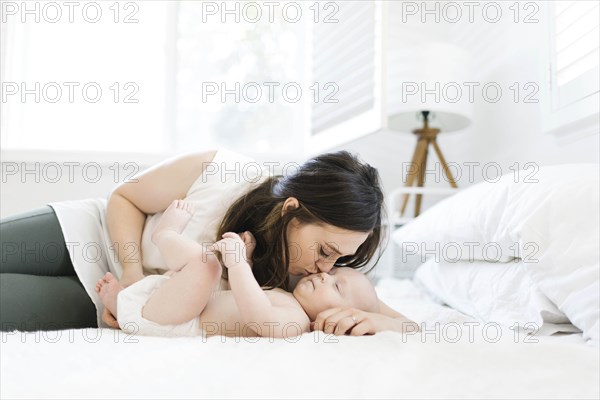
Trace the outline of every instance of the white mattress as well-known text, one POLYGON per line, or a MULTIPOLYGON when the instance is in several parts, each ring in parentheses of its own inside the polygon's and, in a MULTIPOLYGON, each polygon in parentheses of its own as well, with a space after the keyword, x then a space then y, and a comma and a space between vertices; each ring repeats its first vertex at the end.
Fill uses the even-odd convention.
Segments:
POLYGON ((599 349, 585 344, 577 335, 539 337, 537 343, 525 343, 524 335, 515 342, 514 332, 505 330, 494 344, 491 328, 486 339, 482 327, 474 327, 472 336, 465 334, 455 343, 443 338, 456 338, 456 325, 466 333, 474 321, 467 316, 433 301, 407 280, 385 279, 378 284, 378 292, 383 301, 423 325, 427 334, 403 335, 389 331, 363 337, 329 337, 320 332, 307 333, 293 340, 246 339, 213 337, 209 339, 195 338, 128 337, 120 331, 98 329, 29 333, 3 333, 1 359, 1 398, 8 398, 216 398, 290 398, 324 397, 331 398, 383 397, 405 398, 598 398, 600 394, 599 349), (441 327, 436 338, 435 326, 441 327))

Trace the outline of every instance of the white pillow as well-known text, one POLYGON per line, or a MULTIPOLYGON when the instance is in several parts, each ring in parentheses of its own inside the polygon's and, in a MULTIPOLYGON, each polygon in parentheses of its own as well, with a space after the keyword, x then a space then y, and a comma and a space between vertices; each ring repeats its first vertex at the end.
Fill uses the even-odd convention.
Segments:
POLYGON ((394 232, 393 239, 403 247, 411 246, 428 251, 438 261, 474 260, 503 261, 521 258, 531 279, 539 288, 583 333, 583 337, 598 342, 600 334, 599 315, 600 293, 599 236, 600 216, 599 183, 600 177, 598 164, 567 164, 543 167, 532 175, 530 170, 508 173, 495 182, 485 182, 474 185, 436 204, 414 220, 394 232))
POLYGON ((539 290, 528 274, 524 262, 493 263, 482 261, 437 262, 432 258, 417 269, 414 279, 417 283, 423 286, 432 294, 453 308, 484 322, 494 322, 509 327, 516 325, 533 331, 540 329, 544 323, 563 324, 570 322, 566 316, 543 294, 539 290))
POLYGON ((497 183, 483 182, 464 189, 452 196, 440 201, 416 218, 395 231, 392 236, 394 241, 401 247, 406 255, 420 254, 427 258, 435 258, 437 262, 444 258, 449 261, 467 260, 508 261, 518 257, 518 250, 510 240, 512 236, 504 230, 497 232, 506 207, 510 181, 502 177, 497 183))

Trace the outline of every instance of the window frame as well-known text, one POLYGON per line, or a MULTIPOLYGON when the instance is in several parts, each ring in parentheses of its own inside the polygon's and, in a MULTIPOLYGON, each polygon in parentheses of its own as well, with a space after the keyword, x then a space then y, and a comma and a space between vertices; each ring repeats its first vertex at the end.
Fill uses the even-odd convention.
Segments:
MULTIPOLYGON (((386 112, 386 71, 387 61, 386 52, 387 46, 386 35, 388 23, 388 2, 377 0, 375 4, 375 43, 374 96, 374 103, 371 109, 339 123, 315 134, 312 133, 311 118, 311 102, 306 102, 304 147, 306 156, 311 156, 379 131, 386 128, 387 123, 386 112)), ((307 57, 306 74, 308 83, 312 81, 312 57, 307 57)), ((307 46, 312 46, 312 29, 308 28, 306 42, 307 46)))
POLYGON ((571 81, 559 87, 556 80, 555 15, 555 3, 546 3, 546 9, 548 25, 545 29, 547 37, 542 48, 544 57, 542 62, 543 70, 541 76, 545 78, 540 89, 542 93, 541 110, 541 125, 543 133, 561 137, 574 139, 599 133, 600 127, 599 119, 600 115, 600 91, 589 92, 590 82, 597 84, 600 71, 599 67, 587 71, 571 81))

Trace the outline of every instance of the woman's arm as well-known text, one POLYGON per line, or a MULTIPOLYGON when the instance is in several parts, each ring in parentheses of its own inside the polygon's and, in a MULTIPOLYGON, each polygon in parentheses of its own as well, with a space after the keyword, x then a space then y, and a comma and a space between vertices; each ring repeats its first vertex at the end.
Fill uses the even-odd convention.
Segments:
POLYGON ((355 336, 360 336, 368 334, 372 334, 383 331, 394 331, 402 333, 414 333, 420 330, 418 324, 402 315, 379 300, 379 305, 380 309, 379 313, 372 313, 352 308, 334 308, 321 312, 317 317, 313 326, 313 330, 320 330, 337 335, 342 335, 347 334, 355 336))
POLYGON ((110 196, 107 205, 107 226, 113 248, 115 249, 117 257, 123 268, 123 273, 120 280, 121 285, 125 287, 143 278, 140 247, 142 231, 146 215, 137 208, 125 197, 113 191, 110 196))
POLYGON ((173 157, 147 169, 140 174, 135 176, 131 181, 120 184, 111 192, 107 204, 107 228, 119 261, 123 267, 123 275, 120 283, 124 286, 131 284, 142 278, 141 237, 146 215, 163 211, 170 205, 173 200, 184 198, 194 182, 202 173, 206 167, 214 158, 216 151, 192 153, 173 157))

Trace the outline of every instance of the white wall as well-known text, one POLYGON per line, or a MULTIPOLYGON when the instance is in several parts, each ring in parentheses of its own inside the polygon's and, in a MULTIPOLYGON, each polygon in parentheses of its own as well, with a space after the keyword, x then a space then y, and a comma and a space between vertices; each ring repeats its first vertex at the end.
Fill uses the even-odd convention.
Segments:
POLYGON ((139 159, 133 160, 129 157, 122 157, 118 159, 108 160, 106 156, 92 154, 37 152, 17 152, 3 153, 1 169, 0 214, 2 218, 45 205, 46 203, 67 200, 74 200, 95 197, 106 197, 112 189, 136 172, 144 169, 153 162, 159 161, 163 157, 156 157, 139 155, 139 159))

